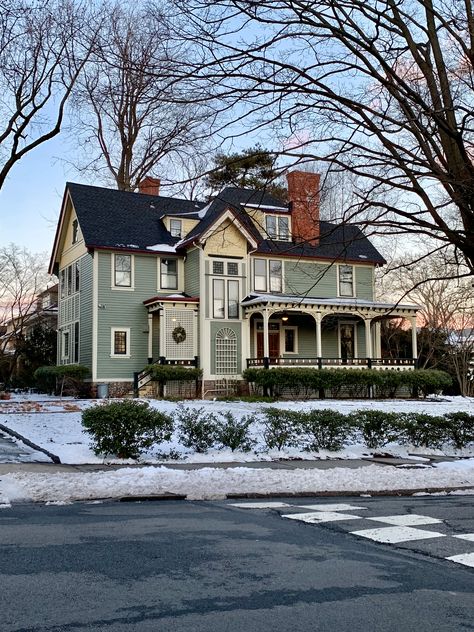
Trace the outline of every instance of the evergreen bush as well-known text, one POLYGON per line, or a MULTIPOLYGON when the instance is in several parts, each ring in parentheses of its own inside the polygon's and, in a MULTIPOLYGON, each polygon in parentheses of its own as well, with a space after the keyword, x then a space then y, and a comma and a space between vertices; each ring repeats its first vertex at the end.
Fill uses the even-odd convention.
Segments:
POLYGON ((434 416, 422 413, 411 412, 413 413, 400 413, 399 416, 401 430, 399 440, 402 443, 407 441, 415 447, 420 447, 439 448, 448 440, 448 423, 445 417, 441 416, 434 416))
POLYGON ((474 416, 466 412, 453 412, 445 414, 445 418, 447 422, 446 431, 448 436, 451 440, 456 448, 461 449, 467 446, 469 443, 474 442, 474 416))
POLYGON ((175 416, 178 425, 180 442, 186 447, 194 450, 199 453, 205 453, 213 446, 216 441, 216 437, 217 417, 212 413, 205 413, 204 408, 195 408, 187 407, 182 404, 178 404, 175 416))
POLYGON ((303 429, 301 413, 275 408, 269 408, 263 411, 263 424, 264 428, 263 435, 266 446, 270 449, 277 448, 279 452, 283 447, 293 447, 298 445, 299 438, 303 429))
POLYGON ((95 454, 114 454, 121 458, 137 458, 142 451, 154 445, 170 439, 173 429, 173 423, 171 417, 150 407, 148 403, 134 400, 123 400, 95 406, 82 412, 82 424, 93 440, 91 446, 95 454))
POLYGON ((239 421, 230 411, 225 413, 220 413, 221 418, 217 423, 215 431, 215 436, 217 441, 221 446, 230 448, 233 453, 236 449, 245 452, 249 452, 254 446, 256 442, 250 435, 250 426, 255 423, 256 419, 254 415, 243 416, 239 421))
POLYGON ((329 409, 324 409, 320 410, 313 410, 306 413, 301 413, 302 417, 301 425, 308 438, 303 445, 304 449, 310 451, 327 450, 336 451, 341 449, 349 438, 351 434, 351 424, 347 416, 337 411, 329 409))
POLYGON ((398 414, 379 410, 357 410, 349 415, 349 420, 353 426, 361 431, 365 442, 368 448, 373 449, 382 447, 392 441, 397 440, 400 434, 401 427, 398 414))

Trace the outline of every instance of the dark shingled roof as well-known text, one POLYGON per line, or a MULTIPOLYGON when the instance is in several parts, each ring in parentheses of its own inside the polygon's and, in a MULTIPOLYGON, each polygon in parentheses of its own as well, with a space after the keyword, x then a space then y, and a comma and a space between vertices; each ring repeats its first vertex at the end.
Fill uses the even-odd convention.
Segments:
POLYGON ((147 195, 73 183, 68 183, 67 187, 70 192, 84 238, 86 246, 145 249, 158 244, 173 245, 180 241, 169 234, 161 218, 167 215, 179 216, 202 220, 184 239, 188 243, 198 237, 210 227, 229 207, 259 244, 257 253, 297 257, 313 257, 333 260, 337 259, 384 264, 385 260, 356 225, 335 225, 324 221, 320 222, 320 240, 317 246, 270 240, 261 240, 261 236, 243 207, 247 204, 286 208, 286 203, 263 191, 233 187, 227 187, 208 204, 182 199, 147 195))
POLYGON ((158 244, 174 245, 179 239, 171 237, 160 218, 167 214, 178 215, 185 213, 188 217, 198 219, 196 214, 205 204, 181 199, 147 195, 79 184, 68 182, 67 187, 70 193, 84 238, 86 246, 115 247, 130 247, 142 249, 158 244))
POLYGON ((267 240, 261 241, 256 252, 264 254, 276 254, 297 257, 313 257, 333 260, 338 259, 383 264, 387 262, 357 226, 351 224, 339 225, 320 221, 320 235, 319 244, 315 246, 304 243, 295 243, 267 240))

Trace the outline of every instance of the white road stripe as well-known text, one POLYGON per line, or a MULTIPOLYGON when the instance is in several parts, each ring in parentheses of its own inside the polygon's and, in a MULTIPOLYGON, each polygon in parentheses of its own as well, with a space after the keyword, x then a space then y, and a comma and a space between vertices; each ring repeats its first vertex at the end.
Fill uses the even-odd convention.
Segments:
POLYGON ((386 543, 398 543, 410 541, 440 537, 445 537, 445 534, 402 526, 395 526, 391 527, 384 527, 376 529, 372 529, 350 532, 353 534, 379 542, 386 543))
POLYGON ((361 517, 351 514, 346 514, 334 512, 327 512, 317 511, 319 512, 303 513, 298 513, 282 515, 282 517, 294 520, 297 520, 309 523, 317 523, 352 520, 357 519, 362 519, 361 517))
POLYGON ((474 567, 474 552, 472 553, 471 553, 456 555, 449 557, 445 558, 448 560, 471 567, 474 567))
POLYGON ((399 526, 412 526, 432 524, 438 524, 443 522, 442 520, 426 516, 414 514, 405 514, 403 515, 395 515, 372 517, 366 518, 369 520, 399 526))

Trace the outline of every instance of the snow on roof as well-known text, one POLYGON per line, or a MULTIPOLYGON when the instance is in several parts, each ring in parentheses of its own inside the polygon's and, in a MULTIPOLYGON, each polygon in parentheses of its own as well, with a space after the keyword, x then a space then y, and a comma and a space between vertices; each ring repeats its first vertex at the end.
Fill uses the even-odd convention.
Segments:
POLYGON ((250 208, 254 208, 262 210, 268 210, 282 212, 287 212, 288 214, 289 210, 288 207, 277 206, 269 205, 256 204, 252 203, 240 202, 241 206, 250 208))
POLYGON ((248 306, 263 303, 290 303, 296 308, 300 305, 325 305, 332 306, 365 307, 375 308, 391 310, 396 309, 401 309, 420 310, 420 306, 412 304, 383 303, 360 299, 352 298, 317 298, 286 295, 258 294, 253 293, 244 299, 241 303, 244 306, 248 306))
POLYGON ((162 244, 156 244, 151 246, 147 246, 148 251, 149 250, 163 252, 167 252, 176 253, 176 245, 162 244))

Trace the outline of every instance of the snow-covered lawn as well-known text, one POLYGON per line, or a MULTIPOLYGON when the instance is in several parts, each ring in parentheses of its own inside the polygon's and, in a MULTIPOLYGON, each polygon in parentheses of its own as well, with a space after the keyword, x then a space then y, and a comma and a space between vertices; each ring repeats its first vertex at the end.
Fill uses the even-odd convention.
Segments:
MULTIPOLYGON (((350 493, 368 491, 407 490, 452 487, 461 489, 460 493, 474 493, 474 457, 428 467, 424 458, 419 457, 420 470, 368 464, 355 469, 342 466, 337 460, 330 469, 311 468, 294 470, 241 467, 227 469, 208 467, 186 471, 173 469, 164 465, 136 468, 125 467, 115 471, 41 474, 28 471, 0 476, 0 507, 9 507, 11 501, 22 499, 58 503, 135 495, 146 496, 168 492, 187 495, 189 499, 223 498, 228 494, 270 493, 284 495, 292 493, 338 491, 350 493)), ((98 403, 94 401, 62 401, 52 398, 42 401, 39 395, 34 401, 19 397, 0 404, 0 422, 59 456, 63 463, 103 463, 104 459, 93 454, 89 447, 89 437, 81 429, 81 409, 98 403)), ((160 462, 158 452, 174 451, 185 462, 250 461, 284 458, 324 458, 347 459, 370 455, 370 451, 362 444, 353 444, 336 453, 299 453, 294 448, 271 453, 265 451, 260 429, 256 427, 257 449, 250 454, 233 453, 229 450, 214 450, 202 455, 193 454, 180 445, 176 434, 170 442, 148 452, 140 459, 141 463, 156 464, 160 462)), ((474 399, 444 398, 430 401, 393 400, 388 402, 332 400, 305 402, 283 402, 271 405, 286 409, 333 408, 345 413, 363 408, 423 412, 435 415, 453 411, 474 412, 474 399)), ((242 402, 186 401, 186 406, 204 408, 206 412, 231 412, 236 416, 256 414, 268 405, 242 402)), ((402 456, 414 451, 404 446, 389 444, 382 452, 402 456)), ((174 413, 177 403, 152 400, 151 405, 166 413, 174 413)), ((474 456, 474 446, 463 451, 462 457, 474 456)), ((107 463, 124 461, 117 459, 105 459, 107 463)), ((419 448, 418 454, 428 452, 419 448)))
MULTIPOLYGON (((109 463, 124 463, 123 459, 97 457, 89 447, 90 441, 89 435, 83 431, 81 423, 81 411, 87 407, 101 404, 95 400, 63 400, 52 398, 17 396, 8 402, 0 402, 0 422, 15 431, 60 457, 62 463, 80 464, 109 463)), ((318 408, 332 408, 346 414, 358 409, 372 409, 408 412, 415 411, 438 415, 459 410, 474 413, 474 399, 458 397, 437 399, 439 400, 393 400, 387 401, 365 400, 325 400, 285 402, 269 404, 228 401, 193 400, 184 403, 189 408, 203 408, 205 412, 213 413, 230 412, 239 418, 245 415, 254 414, 258 417, 261 410, 270 406, 275 406, 283 409, 304 410, 318 408)), ((201 463, 266 460, 285 458, 337 458, 348 459, 372 455, 363 443, 354 443, 337 452, 302 453, 295 448, 285 448, 280 451, 267 451, 263 441, 261 429, 258 423, 255 428, 256 447, 251 453, 233 452, 228 449, 221 450, 211 449, 207 454, 196 454, 180 445, 176 430, 171 441, 152 448, 141 457, 139 462, 153 464, 167 462, 163 455, 173 453, 175 458, 191 463, 201 463)), ((384 453, 405 457, 408 453, 467 456, 474 456, 474 445, 459 452, 447 445, 444 452, 439 450, 416 449, 395 444, 390 444, 382 449, 384 453)), ((178 403, 158 400, 150 400, 150 405, 172 416, 178 403)))

